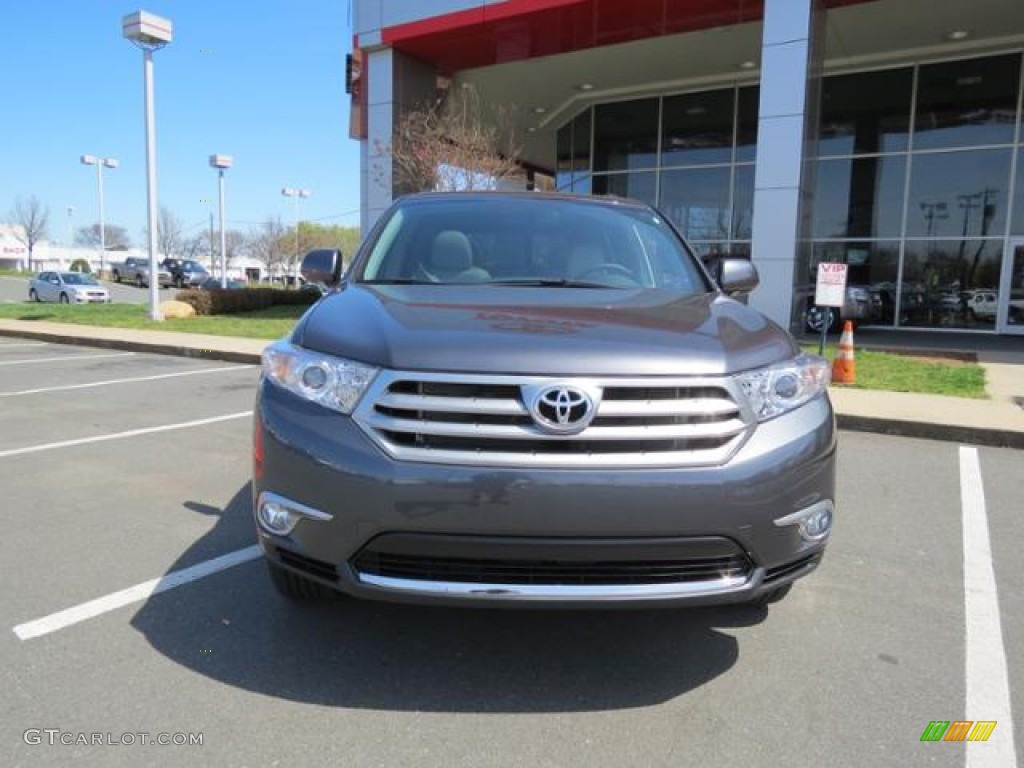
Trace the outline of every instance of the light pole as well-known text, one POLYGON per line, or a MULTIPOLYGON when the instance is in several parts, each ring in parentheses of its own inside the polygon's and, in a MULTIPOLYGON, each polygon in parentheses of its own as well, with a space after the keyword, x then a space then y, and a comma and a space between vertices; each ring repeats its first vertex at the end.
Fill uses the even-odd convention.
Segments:
POLYGON ((159 286, 157 260, 157 197, 155 143, 155 123, 153 101, 153 51, 160 49, 173 40, 172 24, 170 20, 142 11, 122 17, 122 35, 143 50, 146 148, 149 259, 149 289, 150 319, 156 321, 163 319, 159 309, 159 286))
POLYGON ((116 169, 120 162, 115 158, 104 158, 86 154, 80 156, 80 162, 84 165, 95 165, 97 172, 97 180, 99 211, 100 247, 100 275, 105 272, 105 225, 103 179, 102 168, 116 169))
POLYGON ((297 282, 296 273, 300 261, 299 246, 299 233, 298 202, 299 198, 305 198, 309 197, 311 193, 308 189, 286 187, 282 189, 282 195, 293 199, 293 209, 295 233, 295 259, 292 272, 293 281, 297 282))
MULTIPOLYGON (((72 257, 74 256, 73 243, 73 222, 74 206, 67 206, 68 228, 68 245, 69 253, 72 257)), ((62 264, 62 270, 63 268, 63 262, 62 264)))
POLYGON ((215 154, 210 156, 209 161, 211 167, 218 169, 219 203, 220 243, 220 261, 221 283, 222 290, 227 288, 226 269, 226 245, 225 222, 225 192, 224 171, 231 167, 233 160, 232 156, 215 154))

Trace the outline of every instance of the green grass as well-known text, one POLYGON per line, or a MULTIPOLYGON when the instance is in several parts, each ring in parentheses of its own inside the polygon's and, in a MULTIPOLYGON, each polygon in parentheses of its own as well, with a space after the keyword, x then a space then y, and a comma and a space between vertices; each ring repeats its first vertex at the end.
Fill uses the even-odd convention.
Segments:
POLYGON ((146 304, 72 305, 25 303, 0 304, 0 319, 39 320, 87 325, 186 332, 261 339, 276 339, 288 333, 306 308, 299 306, 276 306, 261 310, 233 315, 202 316, 154 323, 148 319, 146 304))
MULTIPOLYGON (((976 363, 936 357, 923 358, 875 350, 855 348, 856 385, 838 385, 860 389, 933 394, 980 399, 987 398, 984 369, 976 363)), ((837 350, 834 344, 826 346, 825 357, 831 361, 835 359, 837 350)), ((817 354, 817 344, 803 345, 805 350, 817 354)))

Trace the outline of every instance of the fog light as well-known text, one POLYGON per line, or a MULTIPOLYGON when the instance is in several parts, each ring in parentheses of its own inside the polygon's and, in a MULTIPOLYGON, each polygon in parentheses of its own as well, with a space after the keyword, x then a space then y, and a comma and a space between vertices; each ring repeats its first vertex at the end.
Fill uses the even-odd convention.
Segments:
POLYGON ((283 534, 289 531, 293 528, 296 521, 287 508, 277 503, 270 502, 262 504, 259 509, 261 521, 269 530, 275 533, 283 534))
POLYGON ((332 515, 315 509, 270 492, 262 492, 257 502, 257 518, 262 527, 270 533, 277 535, 288 535, 302 519, 307 519, 322 521, 328 521, 332 520, 332 515))
POLYGON ((799 511, 775 520, 774 525, 781 527, 793 525, 798 526, 801 537, 808 541, 818 541, 826 537, 830 533, 833 521, 834 505, 831 500, 823 500, 799 511))

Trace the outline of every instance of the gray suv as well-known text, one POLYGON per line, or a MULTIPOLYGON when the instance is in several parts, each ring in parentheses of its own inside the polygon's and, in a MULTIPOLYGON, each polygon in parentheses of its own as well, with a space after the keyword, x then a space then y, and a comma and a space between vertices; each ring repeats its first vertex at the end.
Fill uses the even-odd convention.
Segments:
POLYGON ((259 540, 275 587, 289 598, 315 597, 332 590, 363 598, 470 605, 569 606, 684 605, 775 600, 818 565, 830 534, 834 507, 835 436, 826 361, 803 354, 786 331, 730 296, 753 290, 758 276, 748 260, 723 260, 716 285, 671 223, 652 207, 630 201, 530 193, 435 193, 402 198, 384 214, 359 249, 345 278, 338 251, 311 251, 302 264, 305 277, 333 287, 300 320, 291 335, 265 349, 255 415, 253 503, 259 540))

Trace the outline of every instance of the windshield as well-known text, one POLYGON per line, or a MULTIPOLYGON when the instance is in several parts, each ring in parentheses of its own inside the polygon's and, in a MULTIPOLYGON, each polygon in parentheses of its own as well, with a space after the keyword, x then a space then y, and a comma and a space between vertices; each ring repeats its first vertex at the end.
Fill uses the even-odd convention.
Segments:
POLYGON ((707 292, 708 285, 685 245, 657 212, 645 207, 607 204, 542 195, 516 197, 457 195, 407 199, 398 203, 373 245, 356 282, 549 286, 606 288, 658 288, 693 293, 707 292))
POLYGON ((199 272, 206 272, 205 268, 197 262, 193 261, 186 261, 181 263, 180 268, 186 271, 199 272))
POLYGON ((78 273, 61 273, 61 276, 64 283, 70 285, 99 285, 96 279, 90 275, 78 273))

